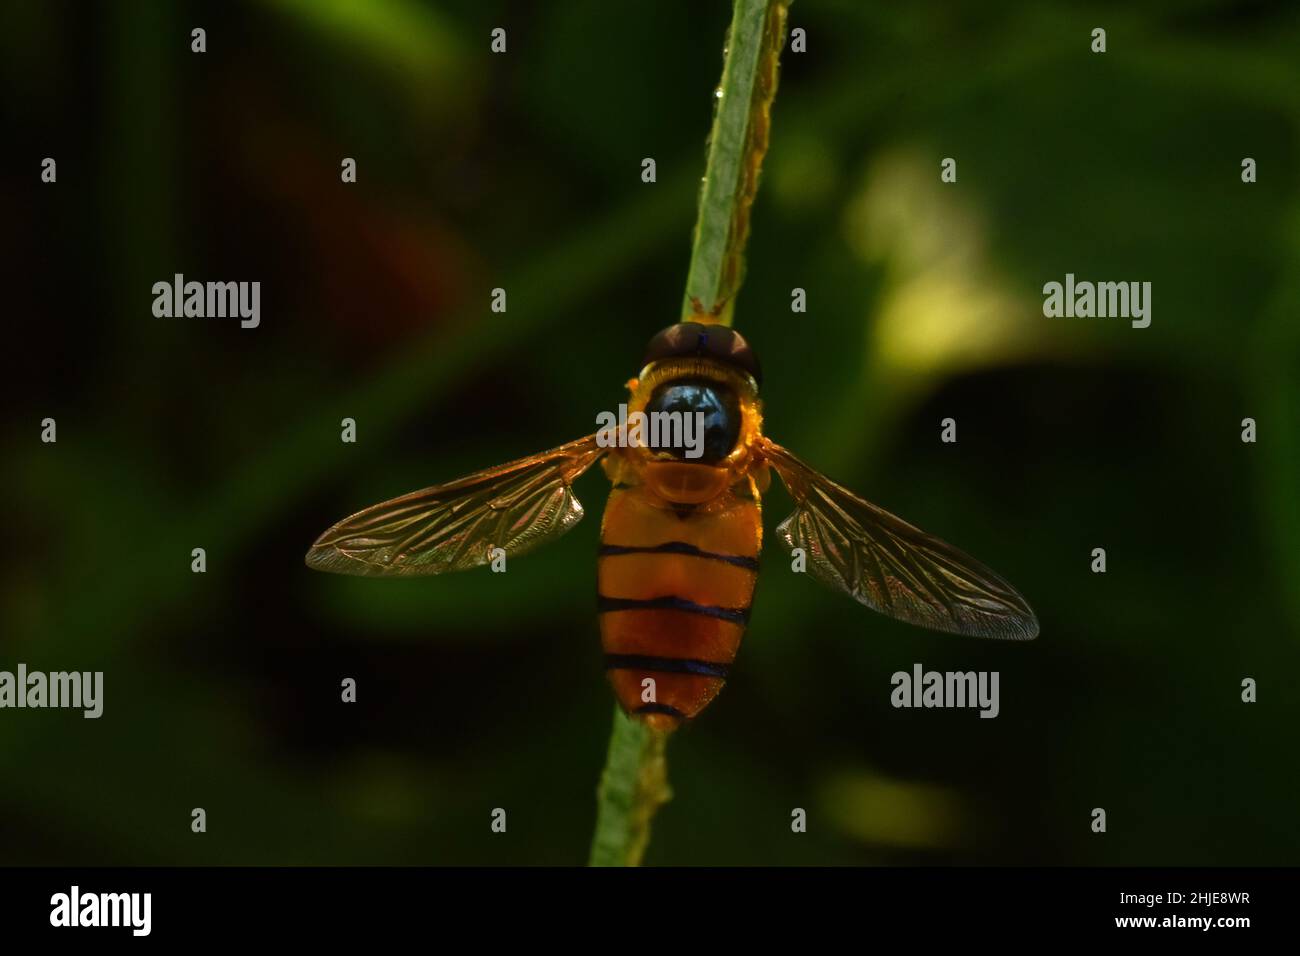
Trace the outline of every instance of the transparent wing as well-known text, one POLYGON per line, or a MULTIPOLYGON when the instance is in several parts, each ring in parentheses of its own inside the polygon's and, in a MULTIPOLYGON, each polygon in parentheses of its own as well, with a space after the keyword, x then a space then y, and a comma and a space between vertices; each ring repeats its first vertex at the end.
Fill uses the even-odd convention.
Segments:
POLYGON ((1024 598, 1001 577, 964 553, 861 498, 806 465, 787 450, 764 438, 760 440, 762 453, 779 474, 797 504, 795 510, 776 530, 790 548, 803 548, 811 574, 821 582, 842 591, 872 609, 902 621, 937 630, 969 635, 1014 640, 1031 640, 1038 634, 1038 621, 1024 598))
POLYGON ((321 535, 306 555, 307 566, 321 571, 368 576, 430 575, 461 570, 489 563, 491 550, 500 547, 509 556, 518 556, 562 535, 582 518, 584 510, 572 491, 572 482, 606 453, 592 435, 560 447, 381 503, 349 516, 321 535))

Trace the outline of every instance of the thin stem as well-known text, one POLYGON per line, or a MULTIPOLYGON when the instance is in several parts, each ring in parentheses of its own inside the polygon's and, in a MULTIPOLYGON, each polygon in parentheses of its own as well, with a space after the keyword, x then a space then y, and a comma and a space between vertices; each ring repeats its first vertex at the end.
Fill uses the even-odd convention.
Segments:
MULTIPOLYGON (((743 279, 751 207, 758 188, 761 165, 768 146, 771 104, 776 90, 779 53, 784 43, 787 0, 735 0, 711 134, 683 306, 683 318, 706 313, 722 324, 731 325, 735 298, 743 279)), ((657 810, 672 797, 667 780, 666 746, 669 732, 656 730, 616 708, 606 764, 597 793, 597 818, 589 862, 594 866, 639 866, 649 840, 651 823, 657 810)))
POLYGON ((639 866, 649 840, 651 820, 659 807, 672 797, 667 778, 666 749, 668 732, 654 730, 642 722, 626 715, 616 706, 606 765, 597 793, 598 813, 589 862, 591 866, 639 866))
POLYGON ((786 0, 736 0, 712 127, 682 313, 685 318, 705 312, 730 326, 736 297, 744 277, 744 253, 749 233, 750 213, 769 139, 771 106, 777 89, 779 55, 785 38, 786 0))

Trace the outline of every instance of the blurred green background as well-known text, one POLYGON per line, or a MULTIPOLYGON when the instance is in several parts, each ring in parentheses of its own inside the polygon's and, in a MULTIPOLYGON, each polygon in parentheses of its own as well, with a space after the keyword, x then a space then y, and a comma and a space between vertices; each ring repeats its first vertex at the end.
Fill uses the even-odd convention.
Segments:
MULTIPOLYGON (((358 580, 308 573, 301 558, 320 530, 364 505, 589 434, 598 411, 617 407, 647 338, 677 317, 729 4, 720 0, 530 3, 304 0, 231 3, 7 3, 0 47, 6 134, 3 247, 8 302, 3 491, 9 537, 0 599, 0 668, 104 670, 105 716, 93 722, 72 711, 0 711, 0 863, 583 863, 611 716, 594 611, 595 550, 606 482, 597 469, 578 483, 590 517, 562 542, 492 573, 426 580, 358 580), (153 318, 151 284, 179 272, 192 279, 262 281, 262 324, 153 318), (341 158, 357 158, 358 184, 339 183, 341 158), (38 181, 43 157, 58 159, 58 185, 38 181), (342 677, 358 679, 357 704, 338 702, 342 677), (208 833, 190 833, 190 808, 207 809, 208 833), (43 417, 58 419, 58 444, 38 440, 43 417), (207 548, 208 573, 190 573, 191 548, 207 548), (343 416, 358 420, 357 444, 339 442, 343 416), (508 810, 508 834, 490 833, 492 808, 508 810), (488 52, 495 26, 508 30, 508 53, 488 52), (208 53, 190 53, 191 28, 206 28, 208 53), (508 313, 488 311, 496 286, 508 290, 508 313), (658 183, 641 183, 642 158, 657 159, 658 183)), ((1300 232, 1300 17, 1292 3, 900 4, 799 0, 789 22, 808 31, 808 53, 786 56, 737 324, 765 360, 768 433, 848 486, 988 562, 1024 591, 1043 622, 1040 640, 1022 647, 937 635, 882 619, 765 555, 752 624, 726 691, 669 749, 675 799, 658 816, 648 864, 1285 864, 1300 858, 1295 751, 1300 623, 1300 232), (890 674, 923 666, 1001 672, 1001 716, 890 708, 890 674), (1082 279, 1152 281, 1153 322, 1043 318, 1041 287, 1069 271, 1082 279), (958 444, 939 443, 940 419, 958 420, 958 444), (957 158, 958 183, 940 184, 939 160, 957 158), (1088 51, 1093 27, 1108 29, 1108 53, 1088 51), (1108 573, 1089 572, 1092 548, 1107 548, 1108 573), (791 288, 807 289, 808 313, 790 313, 791 288), (1090 832, 1091 808, 1108 810, 1108 833, 1090 832), (1259 421, 1258 444, 1239 441, 1245 416, 1259 421), (790 833, 792 808, 808 810, 808 833, 790 833), (1244 156, 1258 160, 1259 183, 1240 182, 1244 156), (1240 702, 1246 676, 1259 681, 1259 703, 1240 702)), ((768 540, 790 503, 778 488, 767 499, 768 540)))

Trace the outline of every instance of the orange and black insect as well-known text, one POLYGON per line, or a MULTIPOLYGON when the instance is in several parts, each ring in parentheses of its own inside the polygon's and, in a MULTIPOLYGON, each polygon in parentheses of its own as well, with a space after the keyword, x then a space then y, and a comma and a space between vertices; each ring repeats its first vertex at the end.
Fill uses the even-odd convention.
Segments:
POLYGON ((742 335, 702 316, 664 329, 651 340, 641 374, 631 381, 627 412, 702 412, 705 427, 699 457, 690 460, 681 448, 605 447, 598 433, 541 453, 367 508, 326 530, 307 553, 307 565, 321 571, 374 576, 431 575, 488 564, 495 549, 516 557, 560 536, 584 516, 571 485, 600 459, 613 486, 602 524, 598 569, 598 606, 607 673, 623 709, 668 730, 700 713, 722 689, 750 616, 762 539, 761 498, 775 469, 794 500, 796 509, 775 531, 790 549, 803 549, 810 575, 883 614, 935 630, 1022 641, 1036 637, 1039 622, 1025 600, 1011 585, 980 563, 829 480, 762 434, 759 362, 742 335))

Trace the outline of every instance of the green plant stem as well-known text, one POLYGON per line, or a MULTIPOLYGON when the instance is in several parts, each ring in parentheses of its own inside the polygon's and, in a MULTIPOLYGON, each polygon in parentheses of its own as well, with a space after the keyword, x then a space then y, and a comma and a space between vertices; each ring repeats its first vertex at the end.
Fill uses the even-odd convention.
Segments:
MULTIPOLYGON (((771 104, 776 91, 778 59, 785 37, 785 15, 789 0, 735 0, 712 128, 683 305, 683 318, 709 312, 721 324, 731 325, 735 298, 743 279, 744 250, 748 238, 750 210, 757 191, 762 161, 768 146, 771 104)), ((616 708, 605 769, 597 791, 597 818, 589 862, 594 866, 639 866, 649 840, 651 823, 658 808, 670 799, 666 759, 667 731, 657 731, 616 708)))
POLYGON ((704 312, 713 314, 719 323, 731 325, 736 295, 744 278, 744 249, 748 240, 751 205, 757 192, 762 162, 768 147, 771 105, 777 89, 779 53, 784 43, 787 0, 736 0, 709 142, 706 170, 702 185, 682 313, 684 318, 704 312))
POLYGON ((672 797, 667 778, 666 750, 667 732, 654 730, 642 722, 626 715, 616 705, 606 765, 597 791, 598 815, 589 861, 590 866, 638 866, 649 840, 651 819, 659 807, 672 797))

